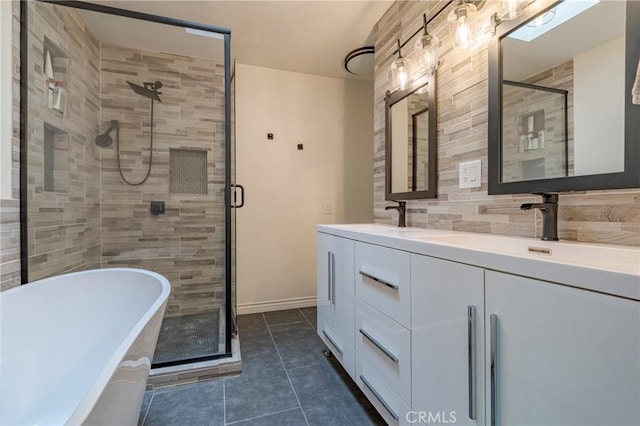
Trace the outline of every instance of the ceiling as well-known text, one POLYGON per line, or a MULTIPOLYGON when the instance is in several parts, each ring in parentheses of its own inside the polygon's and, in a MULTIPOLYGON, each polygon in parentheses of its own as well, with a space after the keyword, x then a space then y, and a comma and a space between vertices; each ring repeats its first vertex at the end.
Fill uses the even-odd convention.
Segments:
MULTIPOLYGON (((388 0, 280 1, 257 0, 249 1, 123 1, 114 0, 93 2, 104 5, 231 28, 232 58, 239 63, 339 78, 364 78, 352 76, 343 69, 343 60, 347 53, 357 48, 373 44, 372 29, 393 2, 388 0)), ((82 12, 86 22, 101 42, 145 49, 192 56, 222 58, 222 41, 185 33, 183 29, 91 12, 82 12)))

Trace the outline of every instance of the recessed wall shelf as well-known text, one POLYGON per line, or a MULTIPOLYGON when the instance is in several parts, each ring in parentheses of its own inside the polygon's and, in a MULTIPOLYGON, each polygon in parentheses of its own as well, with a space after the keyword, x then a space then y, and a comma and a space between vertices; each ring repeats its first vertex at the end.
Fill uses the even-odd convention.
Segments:
POLYGON ((65 112, 68 93, 68 88, 69 66, 70 60, 66 53, 55 43, 45 36, 43 44, 43 67, 42 71, 44 76, 45 92, 45 99, 44 97, 45 106, 62 114, 65 112))
POLYGON ((207 186, 208 182, 207 165, 207 151, 191 149, 170 149, 170 192, 184 194, 198 194, 205 195, 208 193, 207 186))
POLYGON ((68 192, 69 174, 69 143, 70 137, 68 133, 46 122, 44 123, 43 154, 43 181, 42 188, 44 192, 68 192))

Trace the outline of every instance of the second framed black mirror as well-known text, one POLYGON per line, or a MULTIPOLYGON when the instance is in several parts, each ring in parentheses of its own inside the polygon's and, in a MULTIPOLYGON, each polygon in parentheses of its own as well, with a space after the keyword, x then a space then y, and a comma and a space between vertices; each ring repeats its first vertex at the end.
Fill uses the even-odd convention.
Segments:
POLYGON ((545 0, 532 3, 527 14, 516 20, 501 23, 489 47, 489 194, 527 193, 533 191, 557 192, 640 187, 640 101, 633 102, 633 90, 640 90, 640 2, 634 0, 620 1, 561 1, 545 0))

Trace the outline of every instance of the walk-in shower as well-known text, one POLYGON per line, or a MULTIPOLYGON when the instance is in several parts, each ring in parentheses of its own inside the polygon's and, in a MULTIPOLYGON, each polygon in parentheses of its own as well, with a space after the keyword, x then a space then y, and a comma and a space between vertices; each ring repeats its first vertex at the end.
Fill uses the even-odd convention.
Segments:
POLYGON ((235 210, 230 203, 234 179, 232 159, 230 31, 223 28, 150 15, 90 3, 34 1, 21 3, 21 81, 23 97, 21 104, 21 195, 22 283, 72 271, 101 268, 124 267, 147 269, 167 276, 172 286, 154 359, 153 367, 173 367, 231 356, 234 318, 235 210), (65 107, 48 105, 48 90, 63 90, 68 99, 65 107), (185 27, 222 34, 219 38, 201 37, 185 32, 185 27))

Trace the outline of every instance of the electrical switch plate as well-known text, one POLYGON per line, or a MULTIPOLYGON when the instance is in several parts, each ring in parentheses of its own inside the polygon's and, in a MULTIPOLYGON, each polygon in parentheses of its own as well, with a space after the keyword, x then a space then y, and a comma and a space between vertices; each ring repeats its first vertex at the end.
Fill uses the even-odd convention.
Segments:
POLYGON ((459 163, 459 188, 472 188, 481 187, 481 160, 474 160, 469 162, 459 163))
POLYGON ((333 214, 333 203, 329 201, 326 201, 324 207, 324 214, 331 215, 329 214, 333 214))

